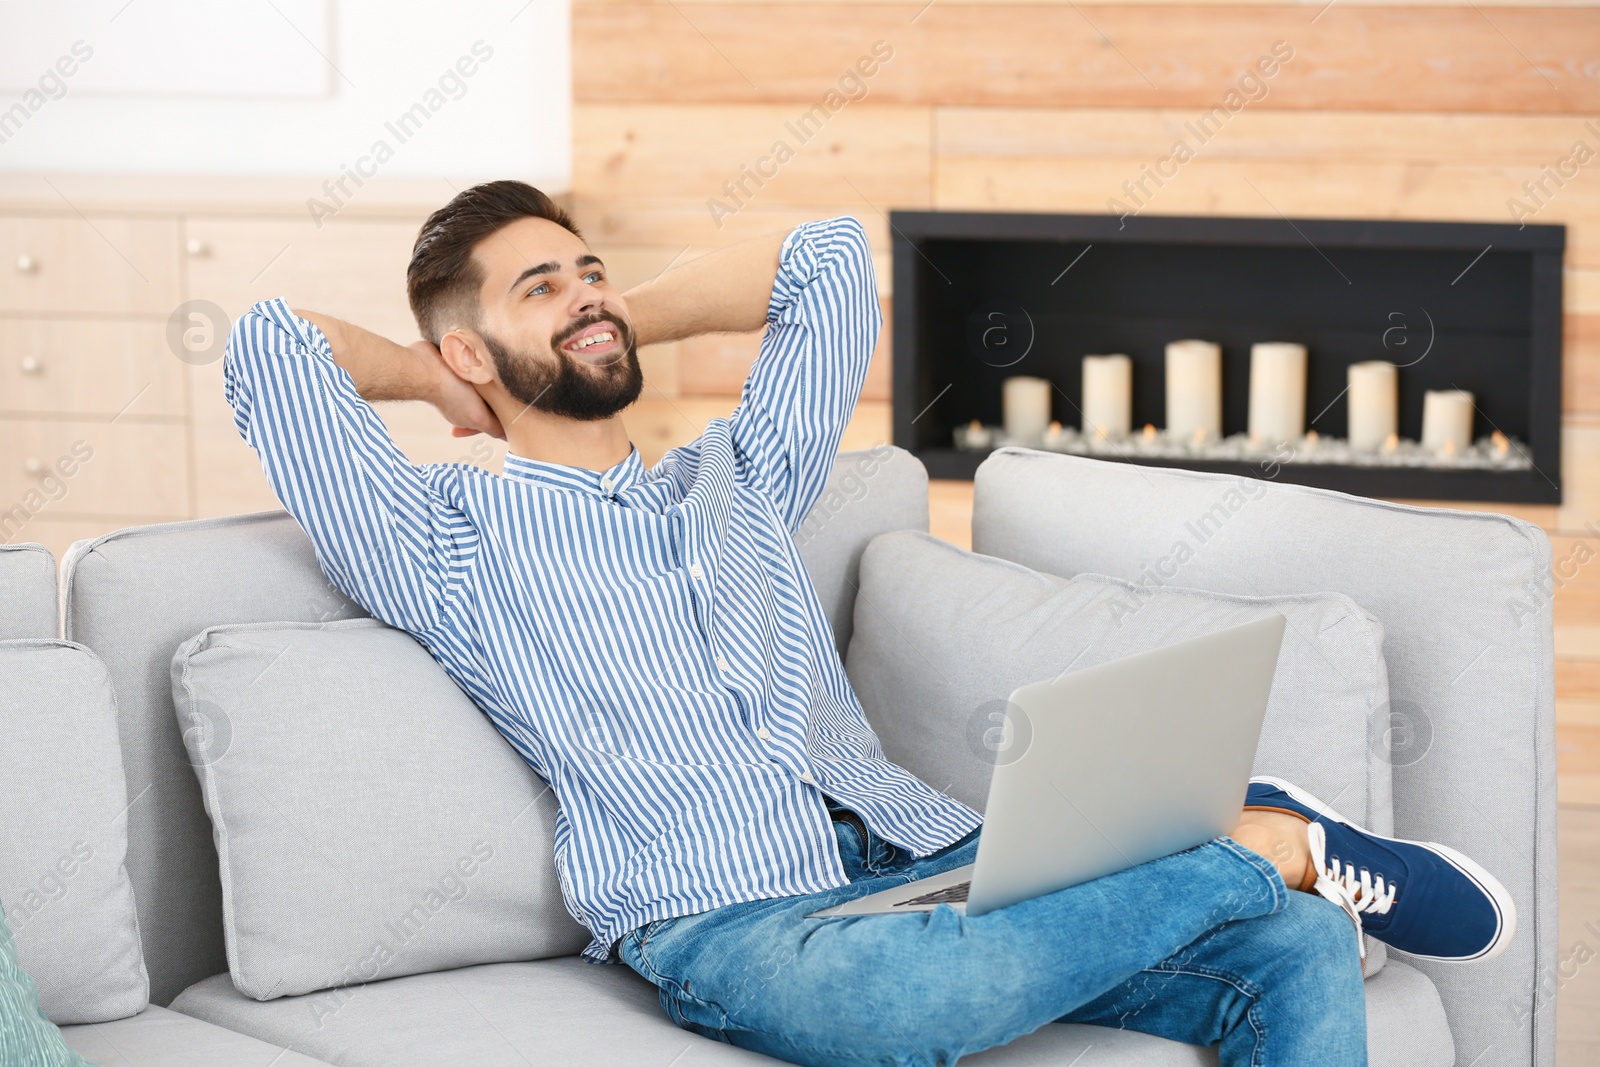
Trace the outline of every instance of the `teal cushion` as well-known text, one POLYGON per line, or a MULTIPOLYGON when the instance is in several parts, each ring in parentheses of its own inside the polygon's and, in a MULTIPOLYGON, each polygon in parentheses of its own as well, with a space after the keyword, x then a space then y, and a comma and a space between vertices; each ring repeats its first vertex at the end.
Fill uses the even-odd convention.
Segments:
POLYGON ((9 926, 4 917, 4 909, 0 906, 0 1062, 9 1067, 93 1067, 87 1061, 67 1047, 58 1028, 44 1017, 39 1009, 36 985, 19 964, 9 926))

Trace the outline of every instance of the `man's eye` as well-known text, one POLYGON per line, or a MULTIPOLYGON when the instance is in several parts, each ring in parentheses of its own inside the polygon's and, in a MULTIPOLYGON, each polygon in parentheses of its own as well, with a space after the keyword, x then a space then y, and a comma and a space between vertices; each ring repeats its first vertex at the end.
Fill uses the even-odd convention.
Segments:
POLYGON ((603 277, 603 273, 598 270, 593 271, 589 272, 584 277, 594 276, 598 276, 603 277))

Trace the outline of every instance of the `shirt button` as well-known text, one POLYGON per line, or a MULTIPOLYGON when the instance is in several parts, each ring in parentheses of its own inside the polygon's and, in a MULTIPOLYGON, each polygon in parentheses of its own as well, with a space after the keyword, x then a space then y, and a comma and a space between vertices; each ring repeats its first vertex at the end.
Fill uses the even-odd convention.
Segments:
POLYGON ((765 727, 760 727, 755 732, 756 736, 763 741, 770 739, 771 735, 769 730, 765 727))
POLYGON ((812 775, 809 771, 802 771, 799 776, 800 780, 809 784, 814 784, 814 779, 812 775))
POLYGON ((689 567, 689 572, 693 578, 698 580, 703 578, 703 571, 700 565, 696 563, 692 563, 689 567))
POLYGON ((725 657, 719 655, 716 659, 716 663, 719 669, 724 672, 730 672, 731 668, 725 657))
POLYGON ((611 478, 607 477, 603 477, 600 483, 602 489, 607 493, 611 492, 614 484, 611 478))

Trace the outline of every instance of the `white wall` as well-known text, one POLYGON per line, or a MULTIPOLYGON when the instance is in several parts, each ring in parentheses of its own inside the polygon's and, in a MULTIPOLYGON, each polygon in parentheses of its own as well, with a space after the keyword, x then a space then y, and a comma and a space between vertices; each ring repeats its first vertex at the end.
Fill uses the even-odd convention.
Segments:
POLYGON ((490 178, 519 177, 554 193, 570 188, 571 117, 569 6, 567 0, 326 0, 326 24, 316 26, 323 4, 283 2, 276 27, 242 18, 220 29, 213 14, 221 5, 195 0, 40 0, 0 3, 0 171, 296 175, 322 182, 359 167, 363 179, 444 177, 461 186, 490 178), (213 48, 258 71, 278 52, 286 58, 279 85, 265 84, 259 74, 227 80, 213 53, 202 62, 184 55, 213 48), (307 59, 327 77, 323 88, 305 73, 307 59), (410 109, 415 117, 410 132, 391 127, 410 109))

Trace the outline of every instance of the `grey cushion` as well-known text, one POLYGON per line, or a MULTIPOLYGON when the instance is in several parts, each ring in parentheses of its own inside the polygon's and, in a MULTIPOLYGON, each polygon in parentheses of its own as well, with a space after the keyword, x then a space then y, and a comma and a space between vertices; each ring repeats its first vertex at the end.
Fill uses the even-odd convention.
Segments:
POLYGON ((164 1005, 188 984, 226 969, 217 863, 210 826, 174 713, 169 670, 175 648, 208 625, 270 620, 330 620, 367 614, 335 589, 319 569, 310 542, 290 516, 279 512, 124 528, 77 547, 63 559, 65 635, 96 650, 111 673, 118 698, 120 743, 127 782, 128 871, 133 883, 151 982, 151 1002, 164 1005))
MULTIPOLYGON (((217 860, 196 777, 189 764, 173 709, 168 667, 177 645, 208 626, 257 621, 327 621, 368 615, 328 582, 304 533, 293 518, 281 510, 248 515, 130 527, 75 545, 62 562, 65 635, 98 651, 111 672, 119 700, 119 730, 130 798, 128 870, 134 884, 154 1003, 165 1005, 186 986, 226 969, 217 860)), ((827 515, 827 521, 806 520, 800 533, 802 557, 837 633, 848 626, 854 597, 854 566, 868 537, 887 529, 927 526, 926 475, 920 463, 903 450, 878 448, 882 461, 867 462, 868 451, 841 452, 813 515, 827 515)))
POLYGON ((153 1004, 137 1016, 113 1022, 64 1028, 67 1045, 101 1067, 327 1067, 326 1062, 295 1051, 290 1051, 153 1004))
POLYGON ((54 637, 59 635, 57 595, 57 567, 54 557, 43 545, 32 543, 0 544, 0 639, 23 637, 54 637))
MULTIPOLYGON (((1284 614, 1287 621, 1255 762, 1256 772, 1286 777, 1379 833, 1390 830, 1392 815, 1383 711, 1387 690, 1381 626, 1349 597, 1334 593, 1255 597, 1216 593, 1170 585, 1147 587, 1099 574, 1069 579, 1039 573, 1016 563, 968 552, 928 534, 908 531, 881 535, 869 545, 862 560, 855 630, 846 661, 852 683, 891 760, 981 811, 997 754, 994 743, 1007 696, 1015 687, 1258 618, 1269 607, 1284 614)), ((1369 938, 1369 974, 1381 969, 1386 950, 1369 938)))
POLYGON ((318 624, 262 623, 208 628, 178 648, 170 665, 176 711, 212 824, 222 879, 225 936, 232 979, 242 993, 263 1000, 358 982, 482 963, 565 955, 580 951, 590 937, 565 911, 552 857, 556 803, 554 795, 425 649, 410 634, 370 618, 318 624))
POLYGON ((1109 576, 1085 574, 1069 580, 961 549, 928 534, 908 531, 880 535, 863 556, 855 631, 846 662, 852 682, 891 759, 970 806, 982 811, 996 754, 986 740, 1012 688, 1256 619, 1267 609, 1281 611, 1287 619, 1255 769, 1293 780, 1352 817, 1383 833, 1390 825, 1389 769, 1382 749, 1387 676, 1381 650, 1382 630, 1373 618, 1349 598, 1336 593, 1251 597, 1170 586, 1149 591, 1109 576))
POLYGON ((1521 1067, 1554 1059, 1555 974, 1562 959, 1557 939, 1552 554, 1548 536, 1537 526, 1502 514, 1418 507, 1255 478, 1145 466, 1004 447, 987 458, 976 473, 973 548, 1061 576, 1093 571, 1138 580, 1181 541, 1192 551, 1177 573, 1183 585, 1261 595, 1331 590, 1347 594, 1378 618, 1384 629, 1394 739, 1395 824, 1399 835, 1451 844, 1484 864, 1510 890, 1519 911, 1519 930, 1505 953, 1491 961, 1462 967, 1416 960, 1440 991, 1463 1065, 1521 1067))
MULTIPOLYGON (((433 1067, 441 1063, 469 1063, 477 1067, 525 1067, 529 1064, 583 1064, 589 1067, 636 1067, 640 1064, 775 1064, 779 1061, 677 1029, 662 1012, 656 989, 625 966, 593 966, 573 957, 539 962, 490 965, 382 981, 346 990, 264 1002, 253 1001, 236 992, 224 973, 197 984, 175 1000, 173 1008, 276 1044, 291 1045, 343 1067, 433 1067)), ((1066 1067, 1079 1061, 1099 1067, 1216 1067, 1216 1053, 1127 1030, 1064 1024, 1050 1024, 1008 1045, 961 1059, 974 1067, 1066 1067)), ((1448 1067, 1454 1054, 1437 995, 1424 975, 1393 962, 1366 984, 1370 1056, 1372 1067, 1448 1067)))
POLYGON ((37 983, 41 1010, 55 1024, 96 1022, 132 1016, 148 1004, 148 981, 143 962, 132 888, 124 864, 126 849, 126 792, 117 743, 115 702, 109 677, 99 658, 82 646, 52 638, 0 640, 0 784, 0 894, 22 966, 37 983))
POLYGON ((4 916, 0 913, 0 1061, 11 1067, 88 1067, 87 1063, 67 1047, 57 1026, 44 1017, 40 1009, 37 986, 19 962, 14 941, 4 916))

